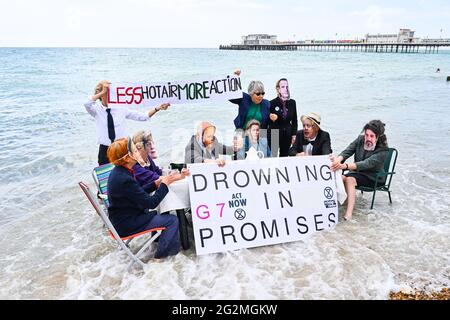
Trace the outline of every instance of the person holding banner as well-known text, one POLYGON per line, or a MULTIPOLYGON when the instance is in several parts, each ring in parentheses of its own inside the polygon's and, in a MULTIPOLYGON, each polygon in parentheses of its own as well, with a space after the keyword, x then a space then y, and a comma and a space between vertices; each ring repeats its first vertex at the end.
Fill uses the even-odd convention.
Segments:
POLYGON ((180 249, 178 226, 178 218, 173 215, 160 215, 153 211, 148 210, 156 208, 168 193, 168 186, 174 181, 168 176, 162 177, 159 186, 153 195, 148 194, 149 190, 140 186, 134 178, 132 169, 135 164, 142 161, 139 152, 130 137, 114 141, 108 149, 107 153, 108 157, 115 166, 111 172, 108 179, 108 197, 110 204, 108 211, 110 219, 115 228, 121 237, 125 237, 132 234, 159 227, 166 227, 159 238, 158 247, 154 257, 157 259, 177 254, 180 249))
POLYGON ((193 135, 185 148, 185 163, 216 163, 220 166, 225 166, 225 160, 219 158, 219 155, 231 155, 235 156, 236 151, 242 147, 242 142, 235 140, 233 147, 226 146, 218 142, 215 136, 216 128, 214 125, 207 121, 203 121, 198 126, 196 135, 193 135))
POLYGON ((276 84, 277 98, 270 101, 270 118, 271 120, 268 127, 268 134, 269 144, 272 150, 272 155, 277 156, 279 151, 279 157, 288 157, 290 147, 294 144, 298 126, 297 116, 296 101, 290 98, 289 86, 287 78, 280 78, 276 84), (275 136, 275 141, 273 144, 270 137, 275 136))
MULTIPOLYGON (((362 186, 373 187, 375 183, 375 176, 377 171, 383 170, 384 163, 387 153, 388 147, 385 132, 385 124, 379 120, 372 120, 364 126, 362 134, 357 137, 338 157, 332 158, 331 170, 335 171, 340 169, 349 171, 342 176, 345 187, 348 197, 347 207, 344 219, 349 220, 351 219, 356 200, 356 186, 362 186), (354 163, 345 163, 346 160, 354 154, 354 163)), ((383 180, 378 182, 384 183, 383 180)))
POLYGON ((237 159, 244 159, 247 157, 247 153, 252 147, 256 152, 258 157, 261 158, 271 157, 271 151, 268 145, 267 137, 260 137, 260 122, 256 120, 252 120, 247 124, 243 147, 238 151, 237 155, 237 159))
MULTIPOLYGON (((270 107, 270 102, 264 98, 265 92, 263 83, 260 81, 251 81, 248 87, 248 93, 242 92, 243 95, 242 98, 228 100, 231 102, 239 105, 238 116, 234 119, 235 129, 245 129, 249 121, 254 119, 259 121, 261 125, 261 129, 267 129, 269 123, 270 107)), ((240 70, 237 70, 233 73, 240 76, 241 72, 240 70)))
POLYGON ((118 106, 110 107, 108 104, 108 89, 110 85, 110 82, 103 80, 96 85, 94 94, 84 105, 88 113, 95 119, 97 134, 97 143, 99 144, 98 163, 100 165, 106 164, 110 162, 107 157, 107 150, 113 141, 127 136, 125 125, 125 119, 130 119, 138 121, 147 121, 156 113, 161 110, 165 110, 171 105, 167 103, 164 103, 157 107, 151 109, 146 113, 139 112, 130 110, 123 106, 118 106), (100 103, 96 102, 100 99, 100 103))
POLYGON ((295 142, 289 151, 290 156, 326 155, 332 154, 331 141, 329 133, 321 129, 321 118, 319 114, 311 112, 311 113, 301 116, 301 121, 303 126, 303 130, 299 130, 296 135, 295 142))

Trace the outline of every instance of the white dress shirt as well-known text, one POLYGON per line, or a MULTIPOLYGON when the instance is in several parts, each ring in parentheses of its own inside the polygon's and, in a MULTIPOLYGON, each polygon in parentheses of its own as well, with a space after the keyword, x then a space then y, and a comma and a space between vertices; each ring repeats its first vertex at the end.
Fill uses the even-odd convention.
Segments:
MULTIPOLYGON (((100 103, 95 102, 90 98, 84 105, 89 114, 95 119, 97 135, 97 143, 107 146, 111 145, 111 140, 109 139, 106 107, 105 107, 100 103)), ((137 112, 139 111, 133 111, 123 106, 110 106, 112 118, 113 117, 116 140, 122 138, 127 137, 127 133, 125 125, 125 119, 130 119, 138 121, 146 121, 150 119, 147 113, 137 112)))
POLYGON ((309 140, 307 141, 312 142, 307 144, 308 145, 303 145, 303 152, 305 152, 305 155, 312 155, 313 147, 313 145, 311 143, 315 141, 315 137, 313 140, 309 140))

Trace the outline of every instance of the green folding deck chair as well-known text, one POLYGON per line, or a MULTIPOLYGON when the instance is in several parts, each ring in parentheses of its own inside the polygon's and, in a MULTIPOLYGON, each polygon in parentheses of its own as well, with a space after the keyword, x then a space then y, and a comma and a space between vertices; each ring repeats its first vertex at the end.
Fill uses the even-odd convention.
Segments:
POLYGON ((390 188, 393 176, 396 173, 394 172, 398 154, 398 151, 394 148, 388 148, 388 152, 384 164, 384 170, 376 173, 375 181, 376 180, 374 187, 357 186, 356 189, 360 190, 362 194, 364 191, 369 192, 373 192, 372 202, 370 209, 374 209, 373 208, 375 197, 377 191, 384 191, 388 193, 390 203, 392 204, 391 193, 390 188), (378 179, 382 177, 386 177, 385 183, 379 184, 378 179))
POLYGON ((107 184, 109 175, 114 167, 114 165, 110 163, 108 164, 102 165, 93 169, 92 173, 93 179, 97 187, 99 194, 98 192, 98 197, 101 199, 104 206, 104 210, 108 215, 107 211, 108 212, 107 208, 109 207, 109 203, 107 195, 107 184))

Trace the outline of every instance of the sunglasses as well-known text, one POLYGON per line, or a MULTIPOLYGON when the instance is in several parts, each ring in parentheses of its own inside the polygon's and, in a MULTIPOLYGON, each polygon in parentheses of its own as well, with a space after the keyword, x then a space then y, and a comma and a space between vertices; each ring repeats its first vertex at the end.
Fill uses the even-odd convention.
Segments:
POLYGON ((263 95, 264 97, 265 93, 264 91, 262 92, 255 92, 254 94, 257 96, 263 95))

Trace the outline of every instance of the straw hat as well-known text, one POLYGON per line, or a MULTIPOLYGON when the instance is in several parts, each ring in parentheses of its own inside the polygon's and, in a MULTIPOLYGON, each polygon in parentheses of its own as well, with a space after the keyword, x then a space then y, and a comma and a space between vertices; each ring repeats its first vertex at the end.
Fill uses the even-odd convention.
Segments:
POLYGON ((320 126, 321 120, 321 116, 319 114, 312 112, 309 113, 305 115, 302 115, 301 118, 300 118, 302 122, 306 119, 308 119, 315 123, 319 128, 321 128, 320 126))

